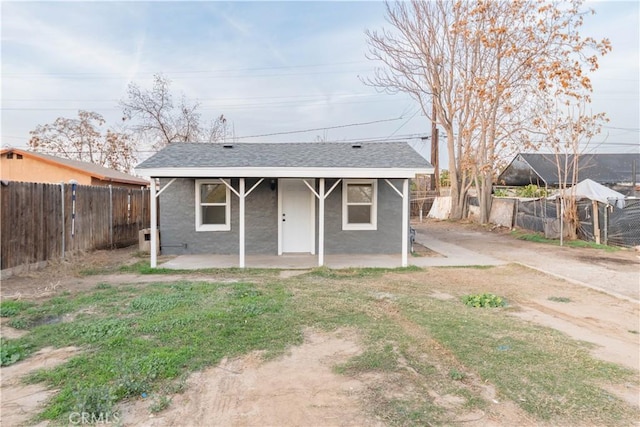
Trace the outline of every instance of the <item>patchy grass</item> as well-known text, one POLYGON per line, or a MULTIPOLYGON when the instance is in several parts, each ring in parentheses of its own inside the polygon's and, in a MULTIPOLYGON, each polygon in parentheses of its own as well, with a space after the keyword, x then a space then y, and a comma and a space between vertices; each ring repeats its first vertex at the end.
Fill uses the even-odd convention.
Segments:
POLYGON ((272 355, 280 354, 287 346, 301 343, 302 334, 294 319, 288 292, 277 284, 268 287, 259 287, 252 283, 229 283, 179 282, 153 284, 145 286, 100 289, 62 298, 58 297, 27 310, 23 315, 26 322, 33 326, 29 334, 12 342, 5 348, 24 348, 23 354, 50 345, 59 347, 74 345, 87 349, 84 353, 53 369, 37 371, 29 377, 29 382, 44 382, 61 390, 38 418, 63 422, 80 404, 103 409, 123 399, 156 391, 164 384, 177 380, 183 373, 218 363, 222 357, 238 355, 254 350, 263 350, 272 355), (61 314, 79 312, 72 322, 37 324, 36 320, 49 313, 61 314), (90 309, 91 314, 82 314, 82 309, 90 309))
MULTIPOLYGON (((501 398, 513 401, 536 420, 553 424, 628 425, 639 416, 638 411, 603 390, 600 385, 637 382, 633 372, 591 358, 585 345, 547 328, 536 327, 507 315, 504 310, 477 310, 454 300, 442 301, 427 296, 428 281, 412 288, 408 279, 420 268, 332 270, 321 268, 296 277, 281 280, 272 272, 242 271, 235 282, 198 281, 195 273, 192 280, 165 283, 160 273, 157 283, 129 285, 97 284, 93 290, 63 295, 20 308, 10 320, 22 323, 30 332, 20 339, 2 341, 2 362, 10 365, 45 346, 78 346, 85 351, 53 369, 42 369, 28 376, 29 383, 44 383, 59 390, 34 421, 51 420, 55 424, 68 422, 68 414, 82 408, 91 413, 114 411, 119 401, 143 395, 154 398, 150 411, 162 411, 171 404, 171 395, 184 391, 189 372, 217 364, 223 357, 232 357, 262 349, 267 358, 282 354, 288 346, 301 344, 305 327, 327 330, 348 327, 361 338, 362 353, 334 367, 337 373, 363 379, 367 385, 363 395, 367 410, 392 425, 453 425, 456 416, 490 405, 472 381, 494 384, 501 398), (436 405, 433 395, 456 395, 462 403, 453 409, 436 405)), ((211 271, 211 276, 229 278, 236 270, 211 271)), ((129 267, 141 272, 143 262, 129 267)))
POLYGON ((443 269, 457 269, 461 268, 466 269, 474 269, 481 270, 492 269, 496 267, 497 266, 487 265, 468 265, 464 266, 438 266, 434 268, 443 269))
POLYGON ((330 279, 343 279, 366 278, 378 278, 385 274, 390 272, 407 273, 422 271, 420 267, 411 265, 406 267, 388 268, 358 268, 336 269, 331 269, 327 267, 321 267, 315 268, 307 275, 330 279))
POLYGON ((563 303, 567 303, 571 302, 571 299, 567 297, 563 297, 551 296, 547 298, 547 299, 551 301, 563 303))
POLYGON ((80 276, 86 276, 101 275, 119 273, 130 273, 148 275, 186 274, 228 275, 241 274, 244 276, 276 276, 279 270, 271 269, 261 269, 255 268, 241 269, 236 267, 232 268, 208 268, 192 270, 188 269, 172 269, 159 267, 151 268, 149 260, 141 260, 131 264, 117 266, 97 267, 87 268, 80 271, 80 276))
POLYGON ((404 311, 408 317, 428 330, 438 342, 450 350, 459 362, 496 386, 501 395, 517 403, 526 411, 542 421, 557 423, 561 421, 579 424, 588 420, 593 423, 605 425, 623 422, 630 414, 628 406, 600 388, 598 384, 624 381, 633 377, 634 373, 624 368, 592 358, 584 344, 570 340, 557 331, 514 321, 512 317, 501 311, 479 311, 465 307, 459 310, 458 305, 448 301, 411 301, 404 303, 404 311))
POLYGON ((398 357, 391 344, 386 344, 382 346, 372 346, 364 352, 345 363, 336 366, 335 371, 339 373, 351 375, 366 372, 392 372, 398 369, 398 357))
MULTIPOLYGON (((541 233, 527 232, 520 230, 514 230, 510 234, 520 240, 521 240, 539 243, 545 243, 560 246, 560 239, 551 239, 544 237, 541 233)), ((616 252, 620 250, 620 248, 615 246, 610 246, 582 240, 565 240, 563 242, 563 246, 578 248, 588 248, 602 250, 606 252, 616 252)))

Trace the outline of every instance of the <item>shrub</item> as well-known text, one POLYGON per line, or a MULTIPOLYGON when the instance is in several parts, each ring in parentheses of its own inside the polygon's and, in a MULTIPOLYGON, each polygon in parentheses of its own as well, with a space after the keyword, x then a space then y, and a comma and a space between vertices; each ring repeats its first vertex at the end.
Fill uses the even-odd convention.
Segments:
POLYGON ((517 193, 518 197, 528 198, 543 197, 547 196, 547 191, 542 188, 537 187, 539 186, 532 184, 517 189, 516 193, 517 193))

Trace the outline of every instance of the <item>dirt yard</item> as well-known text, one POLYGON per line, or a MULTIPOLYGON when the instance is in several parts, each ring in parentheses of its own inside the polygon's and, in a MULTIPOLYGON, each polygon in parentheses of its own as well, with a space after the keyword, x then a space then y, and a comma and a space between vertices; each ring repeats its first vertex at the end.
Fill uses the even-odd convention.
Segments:
MULTIPOLYGON (((308 330, 305 334, 305 342, 278 359, 264 362, 258 352, 237 359, 225 360, 217 366, 190 375, 185 393, 175 395, 169 408, 157 414, 150 414, 148 401, 137 399, 121 406, 121 421, 126 425, 162 426, 175 425, 278 425, 285 426, 308 425, 385 425, 383 420, 375 418, 362 404, 361 396, 365 387, 382 380, 373 376, 355 378, 334 373, 332 367, 362 352, 358 336, 351 330, 340 330, 331 334, 308 330)), ((457 298, 471 292, 492 292, 505 297, 510 305, 519 307, 513 315, 532 322, 556 329, 576 339, 593 343, 593 356, 640 371, 640 307, 637 302, 620 298, 519 265, 510 264, 486 270, 458 268, 435 268, 410 274, 387 273, 384 284, 365 284, 378 294, 393 296, 398 283, 415 290, 416 296, 443 299, 457 298), (430 284, 428 288, 420 287, 427 279, 430 284)), ((91 269, 99 271, 138 261, 132 248, 112 251, 97 251, 68 263, 55 264, 43 270, 3 280, 1 291, 2 299, 36 300, 95 287, 99 283, 117 284, 180 280, 188 277, 182 274, 155 276, 110 273, 84 276, 79 271, 91 269)), ((44 349, 27 360, 2 369, 2 425, 15 425, 25 422, 55 390, 46 390, 40 385, 25 385, 19 381, 21 376, 36 369, 62 362, 77 353, 75 348, 44 349)), ((460 414, 456 420, 462 425, 474 426, 501 425, 537 425, 515 403, 496 400, 490 384, 484 384, 478 379, 472 387, 484 388, 483 396, 494 403, 486 412, 460 414)), ((637 254, 630 251, 608 253, 587 249, 544 248, 545 254, 556 253, 547 262, 562 263, 569 255, 573 263, 582 263, 586 266, 606 263, 607 267, 629 269, 638 267, 637 254)), ((482 244, 469 238, 469 234, 485 234, 487 230, 439 224, 440 232, 447 232, 452 241, 497 257, 505 253, 505 248, 531 248, 531 243, 518 241, 496 232, 482 244)), ((635 383, 608 390, 633 405, 640 407, 640 391, 635 383)), ((446 410, 459 409, 458 397, 433 395, 434 401, 446 410)), ((17 337, 20 332, 8 327, 3 319, 0 334, 6 338, 17 337)), ((207 280, 204 274, 189 279, 207 280)), ((400 323, 409 330, 412 325, 400 323)))
POLYGON ((150 416, 146 408, 149 404, 141 399, 122 406, 122 417, 129 425, 144 426, 174 426, 189 423, 223 426, 290 426, 313 425, 370 426, 383 425, 379 421, 365 414, 358 401, 364 386, 362 381, 333 373, 331 367, 360 353, 357 337, 352 331, 341 330, 329 335, 310 330, 305 333, 305 344, 292 348, 287 356, 265 363, 258 352, 233 360, 225 360, 216 367, 191 375, 188 381, 188 392, 176 396, 170 408, 154 416, 150 416))

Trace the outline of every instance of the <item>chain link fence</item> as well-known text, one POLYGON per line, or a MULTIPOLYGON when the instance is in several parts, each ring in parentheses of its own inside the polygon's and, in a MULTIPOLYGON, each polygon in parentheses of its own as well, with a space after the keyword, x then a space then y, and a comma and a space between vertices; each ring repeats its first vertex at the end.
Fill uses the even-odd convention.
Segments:
MULTIPOLYGON (((625 247, 631 247, 640 245, 640 199, 627 197, 623 208, 613 206, 583 198, 577 202, 578 225, 577 236, 582 240, 604 244, 625 247)), ((560 238, 559 203, 554 199, 494 198, 492 209, 491 222, 497 224, 509 227, 513 226, 527 230, 542 233, 548 238, 560 238), (499 215, 493 215, 494 210, 502 204, 499 215), (497 203, 498 200, 504 203, 497 203)), ((474 196, 468 196, 465 216, 473 220, 479 210, 478 198, 474 196)), ((611 203, 616 204, 612 199, 611 203)))
POLYGON ((579 221, 578 232, 578 236, 583 240, 602 243, 602 244, 629 247, 640 245, 640 199, 626 199, 624 208, 622 209, 600 203, 594 203, 590 200, 580 200, 577 205, 579 221))

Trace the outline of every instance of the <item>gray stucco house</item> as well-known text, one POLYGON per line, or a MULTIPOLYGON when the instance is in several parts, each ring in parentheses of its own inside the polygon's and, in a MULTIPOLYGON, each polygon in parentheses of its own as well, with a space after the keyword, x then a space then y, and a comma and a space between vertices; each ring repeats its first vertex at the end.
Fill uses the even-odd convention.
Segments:
MULTIPOLYGON (((433 167, 407 143, 321 143, 173 143, 137 166, 136 173, 159 181, 159 186, 151 185, 151 229, 157 229, 158 199, 160 207, 160 250, 162 254, 239 254, 239 267, 245 267, 245 254, 280 255, 290 253, 306 253, 318 256, 318 265, 324 265, 324 254, 402 254, 402 265, 406 267, 409 247, 409 180, 419 174, 433 174, 433 167)), ((156 267, 157 236, 151 232, 151 266, 156 267)))

